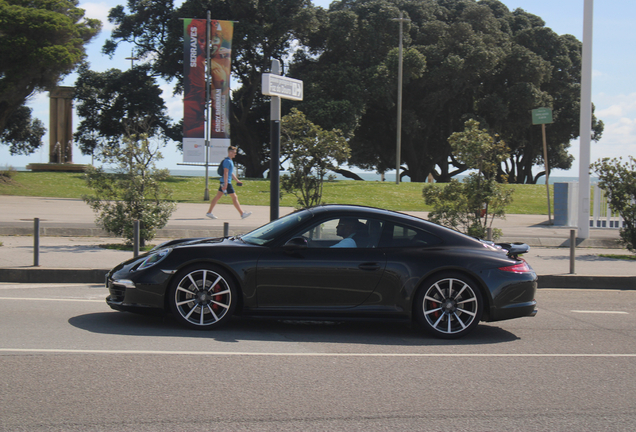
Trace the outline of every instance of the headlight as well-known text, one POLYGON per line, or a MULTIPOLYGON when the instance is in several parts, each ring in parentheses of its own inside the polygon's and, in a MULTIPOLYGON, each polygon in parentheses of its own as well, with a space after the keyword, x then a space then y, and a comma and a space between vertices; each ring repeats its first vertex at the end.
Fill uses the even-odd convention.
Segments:
POLYGON ((141 263, 137 268, 137 270, 142 270, 150 267, 158 263, 164 259, 172 250, 172 248, 168 248, 159 251, 155 253, 152 253, 147 257, 141 263))

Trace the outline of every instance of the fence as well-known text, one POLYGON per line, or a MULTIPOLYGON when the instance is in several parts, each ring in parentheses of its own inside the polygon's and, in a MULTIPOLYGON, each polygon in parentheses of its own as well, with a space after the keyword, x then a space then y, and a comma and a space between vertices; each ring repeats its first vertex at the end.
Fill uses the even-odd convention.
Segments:
POLYGON ((590 227, 597 228, 606 228, 619 229, 625 225, 622 217, 611 210, 605 191, 601 189, 598 185, 594 185, 593 217, 590 221, 590 227))

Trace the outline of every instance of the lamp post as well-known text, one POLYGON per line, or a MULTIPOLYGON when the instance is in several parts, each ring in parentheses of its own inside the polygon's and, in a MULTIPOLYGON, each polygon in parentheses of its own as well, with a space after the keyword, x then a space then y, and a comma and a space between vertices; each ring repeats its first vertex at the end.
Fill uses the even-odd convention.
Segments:
POLYGON ((580 141, 579 172, 579 201, 578 224, 578 237, 584 239, 589 238, 590 202, 590 176, 589 172, 590 160, 591 131, 592 119, 592 103, 591 99, 592 91, 592 52, 593 30, 593 0, 584 0, 583 50, 582 57, 581 97, 580 112, 580 141))
POLYGON ((403 65, 403 22, 412 20, 403 18, 403 12, 400 11, 400 18, 393 18, 392 21, 399 21, 399 52, 398 75, 397 121, 396 153, 396 184, 400 183, 401 148, 401 136, 402 114, 402 95, 403 65))

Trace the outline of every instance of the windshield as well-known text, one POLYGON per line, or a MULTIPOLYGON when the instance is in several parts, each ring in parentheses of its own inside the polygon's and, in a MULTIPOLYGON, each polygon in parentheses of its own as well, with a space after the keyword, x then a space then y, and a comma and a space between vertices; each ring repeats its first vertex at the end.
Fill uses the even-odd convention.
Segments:
POLYGON ((312 217, 312 213, 307 210, 300 210, 273 221, 242 236, 241 239, 247 243, 259 245, 263 245, 272 240, 276 239, 281 234, 293 227, 312 217))

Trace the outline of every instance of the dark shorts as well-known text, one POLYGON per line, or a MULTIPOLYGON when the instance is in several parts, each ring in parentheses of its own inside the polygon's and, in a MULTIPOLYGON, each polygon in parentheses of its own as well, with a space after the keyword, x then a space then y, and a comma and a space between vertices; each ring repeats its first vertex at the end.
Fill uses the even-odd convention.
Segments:
MULTIPOLYGON (((233 186, 230 182, 227 186, 227 190, 225 191, 229 194, 231 194, 235 193, 233 186)), ((221 185, 218 190, 222 192, 223 190, 221 185)))

